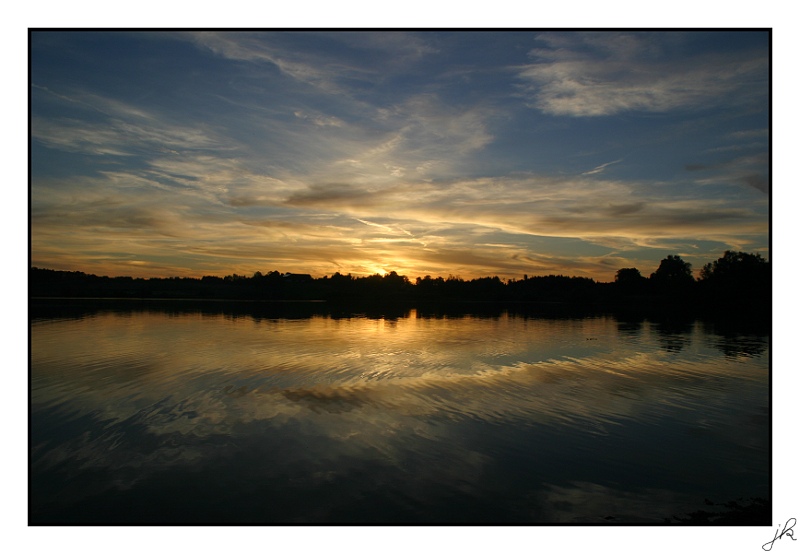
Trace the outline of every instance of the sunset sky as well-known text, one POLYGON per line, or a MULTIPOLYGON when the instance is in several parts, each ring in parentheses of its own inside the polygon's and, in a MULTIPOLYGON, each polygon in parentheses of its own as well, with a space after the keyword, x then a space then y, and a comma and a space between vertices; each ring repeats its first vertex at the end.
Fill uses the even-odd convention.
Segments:
POLYGON ((770 53, 768 32, 228 32, 32 32, 31 37, 31 262, 34 266, 107 275, 194 276, 277 271, 328 275, 337 272, 359 275, 395 271, 408 277, 457 275, 463 277, 564 274, 611 281, 619 268, 636 267, 648 276, 668 254, 679 254, 698 270, 730 248, 769 256, 770 53))

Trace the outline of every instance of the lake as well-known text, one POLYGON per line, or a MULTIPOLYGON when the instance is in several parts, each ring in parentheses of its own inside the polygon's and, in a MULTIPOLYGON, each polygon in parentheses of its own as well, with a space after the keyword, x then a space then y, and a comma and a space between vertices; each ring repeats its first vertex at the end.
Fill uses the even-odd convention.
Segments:
POLYGON ((763 331, 691 319, 529 313, 503 309, 348 311, 312 303, 289 305, 94 301, 34 301, 31 311, 30 428, 30 523, 45 523, 486 523, 661 523, 732 501, 770 498, 769 336, 763 331))

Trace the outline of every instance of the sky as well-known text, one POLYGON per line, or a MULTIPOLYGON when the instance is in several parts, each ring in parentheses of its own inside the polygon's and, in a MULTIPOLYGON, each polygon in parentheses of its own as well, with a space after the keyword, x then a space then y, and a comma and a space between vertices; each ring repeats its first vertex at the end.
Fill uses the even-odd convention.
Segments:
MULTIPOLYGON (((6 32, 0 35, 4 67, 10 79, 2 94, 6 101, 5 117, 9 128, 17 132, 8 136, 4 144, 9 161, 15 167, 6 188, 11 200, 0 204, 5 210, 4 218, 7 258, 12 260, 10 268, 27 268, 29 255, 31 263, 65 270, 74 267, 84 270, 93 265, 97 273, 149 275, 206 273, 205 271, 173 262, 162 263, 146 256, 140 248, 135 258, 123 258, 123 255, 131 256, 132 243, 127 248, 111 248, 110 241, 102 246, 83 242, 80 250, 62 243, 60 256, 42 250, 41 230, 44 229, 35 214, 42 213, 42 207, 37 208, 37 187, 40 191, 38 199, 47 194, 42 186, 43 170, 37 165, 46 152, 52 159, 51 174, 59 164, 75 163, 78 159, 114 161, 117 165, 134 159, 133 153, 115 158, 90 153, 85 146, 82 153, 63 148, 46 147, 34 136, 33 116, 40 116, 45 101, 54 114, 49 117, 59 119, 58 109, 73 108, 69 115, 60 116, 62 123, 71 123, 78 131, 90 128, 88 121, 99 121, 104 115, 96 109, 84 109, 82 117, 77 109, 78 103, 63 99, 59 106, 56 96, 34 88, 33 84, 47 87, 50 80, 43 80, 38 60, 60 54, 64 67, 60 68, 68 74, 78 61, 88 65, 82 73, 84 81, 62 77, 65 89, 54 92, 67 96, 65 92, 84 95, 83 100, 93 103, 91 83, 96 83, 101 74, 91 65, 91 57, 106 54, 103 49, 83 47, 76 52, 74 43, 80 42, 70 35, 56 44, 33 37, 29 45, 28 28, 71 27, 197 27, 270 25, 300 28, 339 26, 339 27, 495 27, 495 28, 549 26, 549 27, 773 27, 773 91, 776 126, 774 127, 774 173, 778 186, 773 189, 773 246, 778 255, 773 260, 776 297, 781 301, 774 303, 776 324, 773 329, 773 345, 791 345, 795 339, 793 322, 800 305, 796 287, 790 285, 791 276, 799 273, 798 260, 792 254, 796 250, 796 187, 794 187, 795 129, 800 125, 796 111, 797 54, 796 14, 783 6, 787 3, 770 2, 755 10, 751 2, 735 1, 726 4, 725 11, 713 3, 699 3, 693 0, 678 0, 667 9, 658 4, 647 5, 632 0, 614 0, 600 3, 580 0, 568 3, 527 3, 496 1, 492 5, 460 3, 455 10, 448 2, 432 3, 429 0, 410 0, 401 6, 386 4, 378 8, 371 1, 263 3, 228 1, 222 10, 217 3, 199 3, 187 11, 181 3, 164 3, 163 0, 142 0, 132 9, 124 3, 112 5, 94 0, 66 2, 43 1, 17 6, 7 14, 6 32), (73 56, 57 51, 72 42, 73 56), (13 138, 26 133, 31 138, 27 143, 13 138), (30 186, 27 188, 11 185, 28 179, 30 186), (28 199, 24 191, 31 193, 29 211, 23 208, 28 199), (103 256, 101 247, 115 254, 103 256), (32 167, 26 163, 30 148, 32 167), (151 261, 147 264, 132 264, 131 261, 151 261), (29 105, 29 111, 14 108, 29 105), (115 259, 123 262, 105 266, 115 259)), ((721 125, 716 135, 706 125, 697 125, 693 132, 684 132, 693 146, 684 157, 669 158, 671 179, 649 175, 645 169, 653 160, 666 163, 667 158, 661 158, 662 150, 688 146, 677 137, 660 143, 657 130, 647 135, 649 143, 629 139, 619 155, 601 156, 570 174, 577 180, 580 174, 621 158, 622 162, 605 166, 606 174, 594 174, 596 184, 600 177, 622 179, 620 171, 638 169, 641 177, 624 181, 632 189, 656 203, 670 200, 666 192, 671 186, 681 189, 679 199, 695 204, 694 213, 702 211, 700 205, 714 196, 701 194, 708 189, 708 178, 727 176, 728 187, 719 187, 729 193, 721 196, 733 204, 730 195, 749 194, 749 200, 736 206, 744 205, 744 211, 758 210, 755 219, 761 223, 753 243, 740 246, 749 251, 759 251, 768 258, 766 196, 742 186, 742 169, 738 178, 734 170, 738 161, 746 161, 744 148, 750 143, 759 143, 758 151, 751 147, 750 153, 768 153, 767 136, 745 140, 743 135, 732 135, 732 133, 764 133, 769 123, 766 90, 767 68, 755 81, 760 92, 757 100, 751 97, 748 118, 743 118, 746 111, 733 107, 729 99, 754 93, 752 86, 718 78, 725 66, 707 61, 708 57, 732 56, 730 40, 725 45, 715 33, 708 37, 717 47, 692 38, 697 36, 690 34, 682 39, 694 45, 694 53, 685 49, 669 49, 660 58, 647 58, 647 50, 631 51, 624 59, 632 60, 629 72, 601 71, 614 57, 608 51, 587 55, 587 48, 580 49, 580 37, 569 32, 565 40, 572 36, 575 47, 560 49, 534 39, 538 35, 547 33, 533 31, 517 37, 528 44, 514 50, 513 62, 505 71, 484 60, 480 65, 483 70, 497 69, 489 79, 485 72, 479 80, 486 88, 494 84, 506 91, 492 105, 505 119, 494 117, 491 128, 492 137, 500 136, 504 124, 523 130, 528 120, 531 130, 540 130, 538 141, 529 136, 528 164, 531 176, 539 178, 548 175, 539 165, 556 161, 543 154, 533 158, 540 149, 556 144, 556 127, 565 135, 574 127, 576 139, 587 140, 580 127, 586 124, 608 131, 597 139, 593 149, 605 154, 612 144, 618 144, 630 135, 615 133, 617 143, 612 143, 608 138, 614 123, 640 124, 640 131, 658 120, 664 125, 671 117, 676 131, 691 120, 718 121, 721 125), (659 110, 643 101, 641 93, 639 107, 604 116, 555 115, 535 106, 537 90, 535 84, 518 77, 523 68, 538 65, 544 69, 548 63, 547 59, 527 55, 536 49, 550 50, 551 54, 575 55, 574 72, 582 65, 585 72, 585 80, 553 78, 553 95, 559 82, 567 89, 565 100, 570 100, 569 85, 572 86, 572 100, 585 97, 589 83, 600 83, 595 93, 629 88, 632 97, 634 83, 647 81, 655 89, 670 90, 670 79, 678 83, 689 72, 675 69, 669 59, 685 68, 690 66, 701 72, 704 66, 714 75, 692 83, 700 89, 728 85, 730 93, 701 95, 705 101, 689 107, 685 95, 682 109, 659 110), (713 174, 693 173, 685 168, 703 165, 701 160, 712 160, 704 165, 713 165, 713 174), (655 69, 657 75, 645 80, 646 66, 655 69), (649 157, 632 156, 649 145, 649 157), (703 145, 692 141, 706 136, 703 145), (723 113, 732 118, 727 125, 723 113), (581 64, 578 52, 585 53, 581 64), (627 78, 635 72, 638 79, 627 78), (742 150, 742 155, 736 155, 735 149, 742 150), (592 71, 594 81, 587 80, 592 71)), ((651 534, 638 533, 640 529, 603 529, 603 534, 584 528, 564 539, 563 528, 459 528, 432 536, 415 532, 413 528, 375 529, 379 533, 371 536, 370 529, 360 529, 358 534, 375 540, 353 540, 347 533, 350 530, 329 528, 325 532, 303 538, 303 543, 350 551, 373 551, 375 543, 388 552, 404 552, 431 544, 467 552, 486 552, 486 549, 501 547, 516 548, 519 544, 553 545, 563 547, 566 541, 577 548, 613 544, 615 549, 626 552, 639 552, 643 543, 658 552, 672 552, 698 543, 719 548, 724 544, 730 551, 748 551, 772 538, 775 528, 789 517, 796 516, 796 504, 792 501, 799 497, 790 460, 796 457, 789 446, 792 440, 780 440, 780 437, 793 437, 796 431, 791 423, 796 421, 796 374, 792 348, 775 348, 772 381, 773 435, 779 438, 772 444, 776 486, 773 499, 773 528, 726 529, 721 533, 707 529, 660 533, 654 544, 651 534)), ((116 541, 119 551, 138 552, 154 540, 169 544, 174 539, 176 546, 189 544, 198 551, 209 552, 230 545, 230 533, 201 533, 194 528, 190 534, 171 537, 142 532, 140 528, 133 533, 114 528, 114 536, 104 537, 100 530, 93 530, 93 536, 99 534, 100 542, 89 539, 82 542, 84 549, 99 552, 108 543, 102 538, 116 541)), ((260 68, 274 77, 293 81, 274 64, 258 60, 234 60, 197 47, 189 39, 151 33, 146 37, 136 34, 142 46, 150 44, 150 49, 190 51, 202 65, 226 65, 241 72, 240 82, 248 71, 253 74, 260 68)), ((635 265, 647 274, 656 268, 661 252, 643 247, 638 252, 628 249, 613 250, 624 266, 635 265)), ((6 519, 17 524, 13 527, 28 531, 24 510, 17 509, 25 500, 24 482, 17 480, 11 486, 6 519)), ((750 59, 767 57, 767 38, 743 37, 742 50, 750 59)), ((20 538, 46 549, 63 544, 63 537, 47 533, 20 533, 20 538)), ((129 73, 118 68, 113 56, 102 65, 103 75, 117 75, 112 92, 125 88, 123 81, 129 73)), ((502 52, 502 44, 508 41, 506 32, 483 40, 484 46, 472 48, 473 53, 502 52)), ((702 264, 721 255, 712 246, 707 256, 689 257, 689 249, 677 248, 663 252, 670 255, 679 250, 693 263, 696 272, 702 264)), ((21 426, 8 426, 4 431, 21 452, 27 448, 27 435, 21 426)), ((27 326, 8 325, 9 345, 28 345, 27 326)), ((178 82, 197 75, 175 61, 161 79, 176 79, 178 82)), ((126 86, 141 86, 144 82, 152 83, 155 67, 141 68, 126 86)), ((204 258, 206 267, 218 267, 220 275, 233 272, 234 260, 229 256, 221 264, 212 257, 204 258)), ((572 261, 577 256, 568 252, 564 244, 592 244, 563 238, 553 257, 572 261)), ((6 402, 7 422, 28 408, 25 400, 6 402)), ((294 530, 274 528, 270 533, 283 539, 288 547, 297 547, 294 530)), ((27 461, 23 456, 7 460, 10 471, 6 473, 25 474, 27 461)), ((163 125, 180 120, 177 114, 164 108, 152 109, 163 125)), ((13 349, 9 367, 23 367, 27 359, 27 349, 13 349)), ((201 132, 208 129, 210 113, 203 113, 201 118, 187 123, 188 128, 201 132)), ((19 295, 12 299, 12 314, 24 319, 28 307, 19 295)), ((230 97, 235 81, 206 77, 205 86, 225 86, 230 97)), ((202 92, 195 86, 185 83, 181 89, 171 90, 174 110, 179 90, 185 96, 202 92)), ((269 264, 270 260, 241 261, 239 273, 269 264)), ((146 98, 157 97, 156 90, 139 90, 138 96, 128 95, 130 102, 145 102, 146 98)), ((652 218, 650 232, 662 241, 665 225, 652 218)), ((17 390, 27 387, 25 372, 11 372, 8 379, 19 380, 17 390)), ((51 189, 62 185, 61 191, 76 180, 49 178, 51 189)), ((78 237, 79 225, 71 224, 64 229, 64 237, 78 237)), ((507 141, 495 142, 492 152, 497 154, 499 146, 516 145, 514 137, 507 135, 507 141)), ((676 233, 676 242, 698 240, 695 233, 676 233)), ((239 529, 239 535, 253 532, 252 540, 261 540, 261 530, 257 528, 239 529)), ((514 238, 547 241, 550 234, 524 235, 514 238)), ((27 269, 23 269, 24 275, 11 275, 8 289, 27 277, 27 269)), ((561 67, 568 78, 570 65, 560 64, 553 58, 548 61, 554 69, 561 67)), ((103 120, 131 121, 119 111, 103 120)), ((397 62, 397 57, 389 57, 375 48, 370 55, 397 62)), ((575 153, 580 148, 562 139, 559 145, 575 153)), ((233 103, 220 101, 215 105, 232 113, 233 103)), ((295 60, 302 56, 300 49, 282 56, 295 60)), ((651 41, 668 42, 664 35, 649 35, 651 41)), ((86 196, 91 189, 83 181, 80 196, 86 196)), ((485 161, 490 156, 485 151, 471 153, 470 159, 482 154, 485 161)), ((563 268, 568 274, 578 274, 573 265, 563 268)), ((313 85, 302 86, 306 94, 313 94, 313 85)), ((58 251, 59 238, 47 241, 58 251)), ((164 103, 166 82, 158 90, 164 103)), ((541 258, 547 254, 537 246, 534 252, 541 258)), ((125 234, 119 227, 114 228, 115 237, 125 234)), ((595 268, 607 271, 606 264, 595 264, 595 268)), ((107 178, 105 184, 111 192, 115 188, 107 178)), ((130 72, 135 68, 125 61, 125 69, 130 72)), ((761 163, 761 174, 767 171, 767 164, 761 163)), ((143 170, 126 166, 129 173, 143 170)), ((76 177, 86 176, 86 173, 73 171, 76 177)), ((379 67, 379 71, 389 71, 389 65, 379 67)), ((79 214, 63 210, 75 219, 79 214)), ((161 52, 159 60, 167 59, 165 52, 161 52)), ((180 149, 189 156, 191 148, 180 149)), ((252 126, 256 119, 245 118, 252 126)), ((430 35, 416 36, 421 41, 430 35)), ((75 189, 75 202, 78 200, 78 188, 75 189)), ((58 37, 40 37, 51 41, 58 37)), ((720 240, 720 251, 726 247, 720 240)), ((162 242, 168 242, 169 237, 162 237, 162 242)), ((213 154, 221 156, 221 148, 213 154)), ((182 215, 173 209, 173 216, 182 215)), ((102 233, 111 232, 104 226, 102 233)))
POLYGON ((698 271, 729 249, 757 253, 769 259, 770 143, 770 37, 767 31, 416 31, 203 32, 155 31, 33 31, 30 36, 30 242, 32 266, 116 276, 167 277, 280 272, 367 275, 395 271, 412 279, 426 275, 465 278, 561 274, 611 282, 619 268, 637 267, 647 277, 668 254, 678 254, 698 271))

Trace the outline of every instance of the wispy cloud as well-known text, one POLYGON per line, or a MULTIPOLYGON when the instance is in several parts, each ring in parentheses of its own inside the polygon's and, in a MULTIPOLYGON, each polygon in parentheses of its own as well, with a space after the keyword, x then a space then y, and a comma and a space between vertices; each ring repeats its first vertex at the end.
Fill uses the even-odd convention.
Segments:
POLYGON ((530 105, 549 114, 581 117, 606 116, 628 111, 663 112, 678 109, 690 110, 718 105, 723 102, 746 104, 758 98, 766 101, 765 86, 768 81, 768 64, 763 52, 712 53, 682 57, 677 60, 668 54, 673 50, 680 51, 682 38, 681 34, 621 33, 595 33, 543 34, 538 37, 545 47, 533 49, 530 54, 534 62, 519 69, 518 76, 530 105))
POLYGON ((592 175, 602 173, 605 169, 607 167, 614 164, 619 163, 624 160, 619 159, 614 161, 605 163, 600 165, 596 167, 591 170, 582 173, 582 175, 592 175))
POLYGON ((344 93, 348 88, 341 83, 347 80, 373 80, 379 74, 361 64, 354 64, 330 54, 323 49, 314 50, 291 48, 291 33, 198 32, 176 35, 190 40, 199 47, 207 49, 217 55, 230 60, 272 64, 283 74, 301 83, 307 84, 327 93, 344 93))
POLYGON ((159 63, 137 60, 151 73, 130 73, 94 42, 115 41, 114 35, 92 35, 91 48, 59 35, 84 57, 66 57, 43 41, 34 60, 56 60, 37 68, 32 89, 31 137, 34 156, 31 216, 32 256, 36 265, 113 274, 153 275, 158 267, 183 275, 243 273, 276 269, 321 275, 335 271, 366 273, 391 269, 410 275, 513 276, 542 273, 581 274, 610 280, 617 268, 635 265, 650 272, 665 253, 696 252, 698 257, 728 248, 768 243, 769 128, 766 114, 768 55, 763 51, 704 46, 717 35, 698 41, 682 33, 539 33, 460 34, 456 33, 180 33, 127 34, 125 40, 158 41, 159 63), (75 80, 51 69, 60 63, 76 64, 75 80))
POLYGON ((124 102, 85 92, 73 92, 69 97, 47 90, 49 94, 78 106, 79 110, 70 117, 46 118, 38 115, 31 119, 31 137, 49 147, 67 151, 101 155, 115 155, 124 156, 193 150, 212 150, 219 153, 227 148, 226 144, 207 127, 200 123, 190 125, 170 121, 164 114, 150 112, 124 102))
POLYGON ((754 188, 763 193, 769 193, 769 158, 767 152, 746 155, 707 164, 686 164, 685 169, 693 173, 702 173, 703 177, 696 178, 695 182, 702 185, 732 183, 740 183, 754 188))

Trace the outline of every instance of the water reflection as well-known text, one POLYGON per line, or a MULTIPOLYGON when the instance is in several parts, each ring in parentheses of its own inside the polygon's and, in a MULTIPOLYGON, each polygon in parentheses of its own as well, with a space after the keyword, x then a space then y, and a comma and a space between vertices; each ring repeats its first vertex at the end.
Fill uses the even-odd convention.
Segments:
POLYGON ((149 304, 126 310, 118 306, 80 307, 77 315, 63 307, 34 317, 31 332, 31 521, 138 522, 581 522, 598 520, 662 522, 668 516, 695 511, 705 498, 768 497, 768 344, 763 336, 751 335, 747 355, 729 355, 725 338, 703 323, 621 322, 611 317, 525 317, 506 312, 482 314, 406 311, 396 314, 336 311, 324 306, 262 306, 242 312, 225 305, 163 309, 149 304))
POLYGON ((641 336, 645 320, 644 318, 635 318, 627 317, 617 321, 617 330, 620 335, 635 339, 641 336))
POLYGON ((673 319, 659 320, 654 324, 654 328, 657 332, 657 339, 661 347, 667 351, 675 353, 680 352, 683 348, 691 344, 694 321, 690 320, 673 319))
POLYGON ((754 323, 735 326, 725 322, 702 322, 704 333, 711 337, 715 346, 728 357, 735 358, 741 357, 746 358, 755 358, 764 356, 768 347, 768 328, 754 323))

